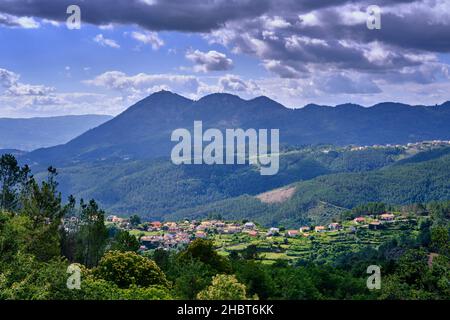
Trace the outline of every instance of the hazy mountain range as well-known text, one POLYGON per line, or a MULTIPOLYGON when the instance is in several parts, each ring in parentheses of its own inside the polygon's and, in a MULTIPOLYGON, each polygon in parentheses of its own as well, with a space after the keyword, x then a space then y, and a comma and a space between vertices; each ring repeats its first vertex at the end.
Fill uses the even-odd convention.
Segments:
POLYGON ((346 104, 334 107, 310 105, 300 109, 290 109, 266 97, 260 97, 250 100, 244 100, 231 94, 212 94, 195 101, 183 97, 167 91, 161 91, 141 100, 113 119, 95 128, 88 131, 64 145, 33 151, 27 157, 32 162, 57 165, 104 159, 147 159, 168 156, 174 144, 169 138, 175 128, 192 128, 194 120, 202 120, 204 128, 212 127, 221 129, 232 128, 280 128, 280 140, 282 144, 297 145, 327 143, 338 145, 354 145, 393 144, 436 139, 450 139, 450 101, 438 106, 412 106, 395 103, 383 103, 367 108, 358 105, 346 104))
POLYGON ((0 118, 0 149, 16 149, 26 151, 30 151, 39 148, 48 147, 62 144, 67 142, 88 130, 97 126, 112 118, 111 116, 103 115, 75 115, 73 116, 41 117, 31 118, 0 118))

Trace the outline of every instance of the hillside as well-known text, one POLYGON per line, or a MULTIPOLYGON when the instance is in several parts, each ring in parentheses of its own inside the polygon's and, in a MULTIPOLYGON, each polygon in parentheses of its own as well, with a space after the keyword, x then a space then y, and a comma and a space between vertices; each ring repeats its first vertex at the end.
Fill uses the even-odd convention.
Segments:
POLYGON ((204 129, 213 127, 221 129, 230 128, 280 128, 280 143, 288 145, 322 144, 345 145, 403 144, 409 142, 438 139, 449 140, 450 102, 437 106, 412 106, 395 103, 381 103, 368 108, 356 105, 339 105, 335 107, 311 105, 297 109, 290 109, 266 97, 261 97, 250 100, 244 100, 231 94, 212 94, 195 101, 183 97, 167 91, 161 91, 141 100, 113 119, 83 134, 64 145, 50 148, 40 149, 30 153, 22 161, 46 166, 50 164, 60 167, 86 161, 131 159, 135 160, 150 159, 169 156, 174 143, 169 139, 172 131, 178 128, 192 129, 194 120, 202 120, 204 129))
POLYGON ((346 210, 368 202, 383 202, 393 204, 425 203, 432 201, 449 200, 450 193, 450 149, 441 150, 441 156, 430 160, 419 161, 427 155, 420 154, 405 162, 401 161, 376 170, 364 172, 342 173, 323 175, 307 181, 302 181, 292 185, 296 190, 292 196, 283 202, 267 204, 263 202, 257 197, 245 195, 232 199, 228 199, 199 207, 180 211, 171 215, 166 219, 175 219, 201 217, 212 215, 220 215, 226 218, 243 218, 252 219, 266 225, 284 224, 288 226, 296 226, 300 224, 309 223, 317 224, 329 222, 346 210))
MULTIPOLYGON (((443 147, 419 150, 413 147, 409 148, 392 147, 382 148, 368 148, 361 150, 328 146, 317 146, 284 150, 281 157, 279 174, 272 176, 261 176, 256 168, 247 166, 200 166, 175 166, 168 159, 121 161, 113 162, 103 161, 85 163, 59 168, 58 180, 64 196, 71 194, 87 199, 94 198, 109 212, 121 215, 139 214, 146 219, 169 219, 173 216, 181 217, 194 214, 203 215, 219 212, 235 217, 261 217, 261 221, 267 222, 268 217, 275 213, 271 208, 290 203, 296 194, 292 195, 280 203, 273 205, 263 203, 254 197, 268 191, 320 177, 330 177, 338 173, 363 173, 406 161, 414 163, 422 158, 433 159, 450 153, 450 148, 443 147)), ((302 212, 309 211, 313 215, 333 215, 342 211, 338 206, 347 207, 332 200, 317 206, 314 200, 302 201, 302 212)), ((350 193, 344 197, 351 198, 354 196, 350 193)))
POLYGON ((32 118, 0 118, 0 149, 16 149, 29 151, 40 148, 53 146, 65 143, 88 130, 93 128, 111 119, 111 116, 101 115, 78 115, 76 116, 42 117, 32 118))

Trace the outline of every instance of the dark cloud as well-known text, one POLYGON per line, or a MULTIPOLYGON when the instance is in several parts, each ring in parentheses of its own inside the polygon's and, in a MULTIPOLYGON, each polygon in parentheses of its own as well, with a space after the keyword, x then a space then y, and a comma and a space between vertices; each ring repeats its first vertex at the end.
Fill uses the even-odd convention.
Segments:
POLYGON ((153 0, 97 0, 93 1, 53 0, 9 0, 0 2, 0 12, 6 13, 18 16, 32 16, 64 22, 67 18, 66 10, 68 6, 74 4, 80 6, 82 21, 97 25, 113 23, 126 24, 136 24, 144 28, 152 30, 168 30, 204 32, 221 27, 227 21, 244 19, 258 16, 269 10, 270 6, 269 0, 221 0, 215 1, 193 0, 173 0, 169 1, 153 0))

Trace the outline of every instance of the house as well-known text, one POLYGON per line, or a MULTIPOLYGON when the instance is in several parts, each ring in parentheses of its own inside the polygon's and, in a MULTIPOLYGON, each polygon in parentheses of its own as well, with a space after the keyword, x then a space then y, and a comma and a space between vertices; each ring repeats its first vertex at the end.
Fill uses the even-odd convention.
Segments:
POLYGON ((279 228, 278 228, 273 227, 269 229, 267 233, 268 236, 277 235, 279 234, 279 228))
POLYGON ((288 230, 287 232, 287 236, 291 237, 295 237, 299 235, 299 231, 297 230, 288 230))
POLYGON ((106 221, 109 222, 113 222, 114 219, 118 217, 114 215, 109 215, 108 217, 107 215, 106 221))
POLYGON ((320 226, 322 225, 318 226, 317 226, 314 228, 315 232, 325 232, 326 230, 325 226, 320 226))
POLYGON ((372 230, 378 230, 382 228, 382 226, 380 222, 381 221, 376 220, 369 223, 369 229, 372 230))
POLYGON ((120 218, 115 215, 109 215, 106 220, 109 222, 117 223, 121 223, 125 220, 122 218, 120 218))
POLYGON ((331 230, 340 230, 342 229, 342 225, 338 223, 332 223, 328 225, 328 229, 331 230))
POLYGON ((248 235, 252 237, 254 237, 258 236, 258 232, 254 230, 252 230, 248 232, 248 235))
POLYGON ((303 233, 310 231, 310 227, 308 226, 303 226, 301 227, 300 227, 299 231, 303 233))
POLYGON ((207 236, 208 235, 204 232, 202 231, 198 231, 195 233, 195 237, 198 238, 205 239, 207 236))
POLYGON ((360 217, 356 217, 353 221, 356 223, 363 223, 365 222, 365 218, 361 216, 360 217))
POLYGON ((161 230, 162 224, 160 221, 152 221, 154 222, 150 222, 148 227, 147 230, 150 231, 157 231, 161 230))
POLYGON ((223 233, 230 234, 235 234, 240 232, 241 230, 241 228, 240 227, 232 226, 227 226, 229 227, 225 227, 223 231, 225 232, 223 233))
POLYGON ((380 219, 386 221, 393 221, 395 216, 394 215, 394 214, 389 213, 385 213, 380 215, 380 219))
POLYGON ((252 222, 248 222, 244 224, 244 228, 247 229, 253 229, 255 228, 255 224, 252 222))

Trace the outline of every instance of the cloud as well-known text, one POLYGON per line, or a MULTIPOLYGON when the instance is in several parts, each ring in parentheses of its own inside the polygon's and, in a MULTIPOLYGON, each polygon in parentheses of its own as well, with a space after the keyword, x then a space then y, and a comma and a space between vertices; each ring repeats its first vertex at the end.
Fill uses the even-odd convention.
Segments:
POLYGON ((4 95, 13 96, 44 96, 49 94, 55 90, 53 87, 49 87, 42 85, 34 85, 26 84, 19 82, 20 75, 8 70, 0 68, 0 85, 4 90, 4 95))
POLYGON ((253 81, 246 81, 242 80, 238 75, 227 74, 219 79, 218 84, 222 91, 237 93, 248 93, 252 95, 257 95, 260 90, 257 84, 253 81))
MULTIPOLYGON (((226 21, 238 20, 258 16, 269 10, 272 2, 268 0, 217 0, 213 1, 195 0, 174 0, 170 1, 160 0, 149 1, 139 0, 117 0, 112 3, 108 0, 97 0, 95 1, 85 1, 80 4, 82 18, 82 22, 97 25, 106 25, 110 23, 136 25, 152 31, 167 30, 172 30, 188 32, 204 32, 221 27, 226 21)), ((18 16, 33 16, 62 22, 67 19, 66 8, 74 2, 71 0, 17 0, 0 2, 0 12, 6 13, 18 16)))
POLYGON ((98 34, 93 38, 94 42, 95 42, 103 46, 107 46, 113 48, 120 48, 120 45, 114 40, 105 38, 103 35, 104 34, 98 34))
POLYGON ((37 85, 20 82, 20 75, 12 71, 0 67, 0 104, 2 107, 2 116, 22 117, 27 116, 50 116, 68 114, 81 114, 90 113, 115 114, 123 109, 123 105, 114 97, 109 97, 102 94, 77 92, 64 93, 56 92, 55 88, 39 84, 37 85))
POLYGON ((86 80, 83 82, 86 84, 111 90, 120 94, 125 104, 131 104, 157 91, 164 90, 168 90, 187 95, 194 95, 198 92, 200 87, 205 86, 197 77, 185 75, 169 74, 151 74, 141 73, 134 75, 127 75, 126 73, 118 71, 109 71, 99 75, 92 79, 86 80))
POLYGON ((206 52, 204 52, 197 50, 193 51, 191 50, 186 53, 186 58, 191 61, 195 63, 194 71, 199 72, 222 71, 229 70, 233 68, 233 61, 224 54, 214 50, 206 52))
POLYGON ((146 44, 151 45, 151 46, 153 50, 157 50, 164 45, 164 41, 163 40, 159 38, 158 34, 155 32, 132 32, 131 35, 134 39, 144 44, 146 44))
POLYGON ((40 24, 34 18, 30 17, 23 16, 21 17, 15 16, 13 15, 0 13, 0 26, 14 27, 28 29, 35 29, 40 27, 40 24))

